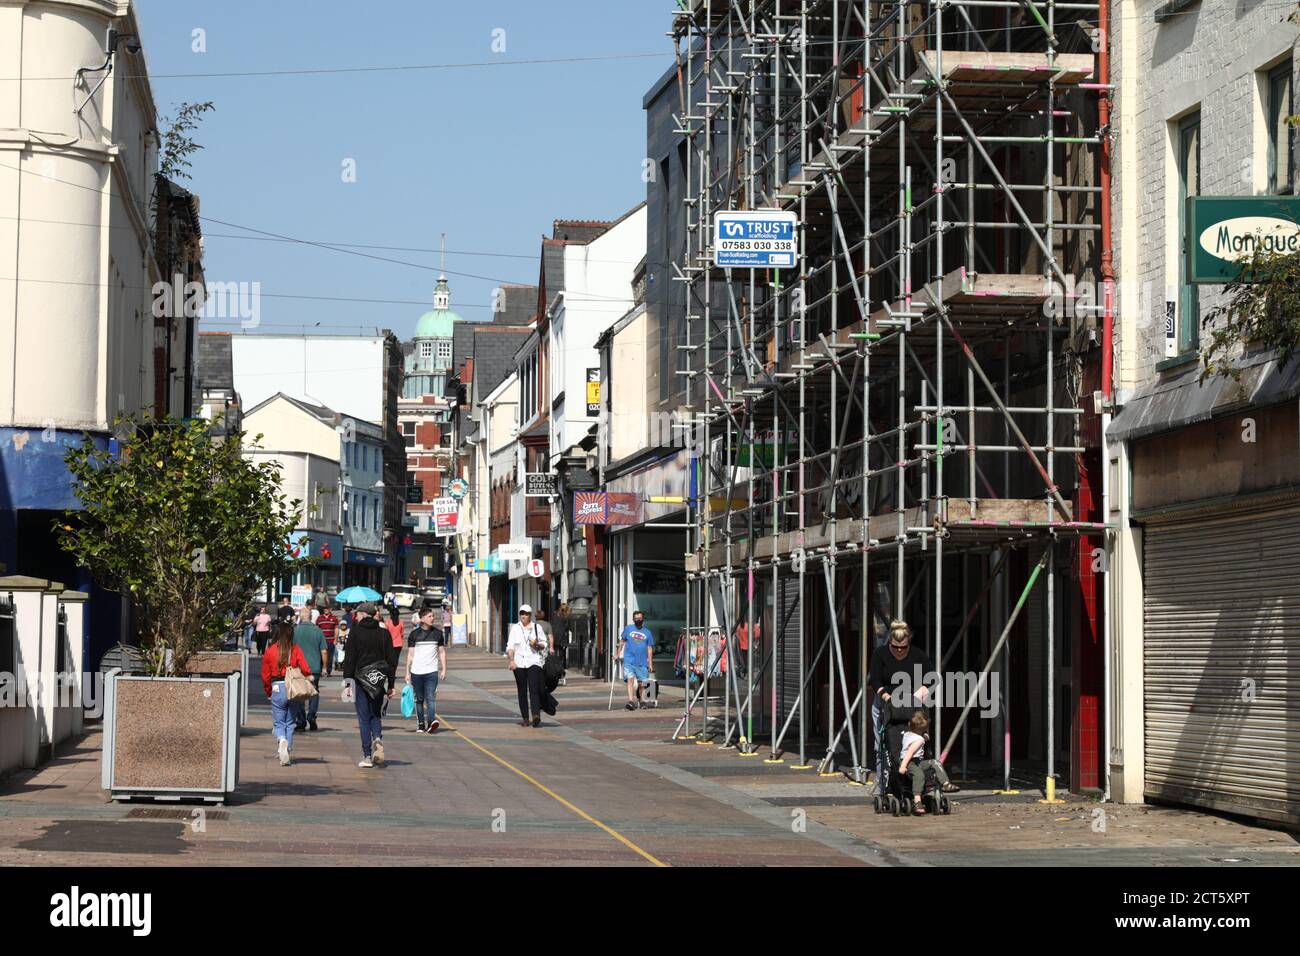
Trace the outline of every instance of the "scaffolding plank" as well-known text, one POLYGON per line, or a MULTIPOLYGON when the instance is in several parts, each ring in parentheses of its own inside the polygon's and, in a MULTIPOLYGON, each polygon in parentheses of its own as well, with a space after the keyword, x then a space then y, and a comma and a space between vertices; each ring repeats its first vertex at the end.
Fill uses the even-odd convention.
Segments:
MULTIPOLYGON (((974 543, 984 539, 1005 537, 1009 533, 1034 533, 1042 529, 1048 520, 1048 511, 1044 498, 977 498, 974 518, 970 516, 966 498, 951 500, 948 521, 935 522, 934 507, 913 506, 904 513, 905 528, 938 527, 947 532, 953 544, 974 543)), ((732 542, 731 560, 734 568, 743 568, 752 558, 766 563, 773 558, 787 558, 796 550, 815 550, 829 547, 831 543, 830 524, 758 538, 754 541, 736 540, 732 542)), ((871 515, 869 537, 892 547, 896 539, 898 523, 897 511, 871 515)), ((862 519, 838 519, 834 537, 838 544, 862 541, 862 519)), ((723 569, 726 562, 725 548, 717 547, 710 552, 709 570, 723 569)), ((704 567, 701 554, 687 556, 687 572, 700 572, 704 567)), ((913 534, 908 536, 915 543, 919 537, 913 534)))
MULTIPOLYGON (((1047 53, 991 51, 945 51, 942 72, 935 69, 937 53, 931 50, 922 52, 927 63, 919 63, 902 86, 902 91, 935 90, 932 73, 939 73, 948 87, 948 91, 962 108, 999 107, 993 100, 1005 97, 1007 83, 1045 83, 1055 75, 1057 87, 1074 86, 1093 76, 1095 58, 1093 54, 1057 54, 1052 66, 1047 53)), ((878 134, 895 121, 895 114, 875 109, 859 118, 846 117, 846 126, 824 150, 819 150, 807 164, 814 168, 837 168, 842 162, 839 156, 862 146, 867 139, 878 134)), ((775 191, 786 198, 785 207, 792 208, 804 191, 812 189, 820 183, 805 180, 802 170, 775 191)), ((910 116, 909 123, 914 134, 934 128, 930 111, 925 110, 910 116)), ((893 164, 884 164, 889 172, 894 172, 893 164)))
MULTIPOLYGON (((1057 86, 1078 84, 1092 75, 1095 59, 1093 54, 1058 53, 1052 63, 1044 52, 964 51, 944 51, 942 77, 950 83, 957 85, 1039 81, 1045 82, 1056 73, 1057 86)), ((922 54, 930 68, 920 67, 912 76, 913 80, 928 80, 933 69, 936 73, 937 51, 927 50, 922 54)), ((961 95, 961 90, 952 90, 955 96, 961 95)))

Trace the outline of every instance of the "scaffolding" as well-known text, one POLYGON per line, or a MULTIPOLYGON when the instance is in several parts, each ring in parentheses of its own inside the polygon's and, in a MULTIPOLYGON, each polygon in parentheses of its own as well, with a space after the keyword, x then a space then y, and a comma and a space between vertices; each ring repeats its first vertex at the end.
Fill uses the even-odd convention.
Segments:
POLYGON ((673 281, 684 287, 685 312, 675 342, 695 456, 688 548, 688 630, 697 640, 720 639, 731 667, 711 669, 690 694, 675 736, 728 747, 776 763, 797 754, 796 766, 865 780, 874 738, 866 693, 868 658, 894 618, 905 618, 943 672, 978 675, 974 688, 985 692, 990 673, 1003 675, 998 721, 971 737, 973 700, 937 709, 933 731, 941 759, 974 750, 1002 768, 1004 789, 1011 788, 1010 644, 1028 641, 1035 726, 1042 732, 1045 787, 1050 799, 1057 775, 1059 662, 1054 657, 1064 631, 1058 592, 1105 530, 1080 487, 1081 462, 1100 442, 1089 384, 1096 361, 1099 211, 1097 102, 1097 4, 1038 0, 681 0, 673 22, 679 101, 676 132, 685 162, 684 249, 673 266, 673 281), (713 219, 720 210, 793 210, 798 222, 798 253, 788 270, 726 270, 713 265, 713 219))

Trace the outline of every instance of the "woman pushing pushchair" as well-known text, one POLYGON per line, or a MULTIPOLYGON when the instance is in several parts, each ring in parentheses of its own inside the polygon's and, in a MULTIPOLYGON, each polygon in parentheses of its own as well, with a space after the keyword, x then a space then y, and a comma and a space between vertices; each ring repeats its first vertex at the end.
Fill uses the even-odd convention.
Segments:
MULTIPOLYGON (((947 780, 938 761, 925 759, 926 733, 917 734, 910 728, 915 716, 919 713, 926 729, 929 723, 922 710, 933 698, 933 688, 939 680, 932 661, 922 649, 912 646, 912 631, 905 621, 896 620, 891 623, 888 643, 876 649, 870 661, 869 682, 874 689, 872 716, 877 758, 875 805, 878 813, 886 808, 896 813, 920 806, 924 812, 925 782, 927 770, 936 780, 936 786, 943 794, 957 792, 958 788, 947 780), (921 787, 908 787, 919 779, 921 787), (917 737, 920 742, 907 738, 909 734, 917 737)), ((946 797, 936 801, 936 806, 947 811, 946 797)))

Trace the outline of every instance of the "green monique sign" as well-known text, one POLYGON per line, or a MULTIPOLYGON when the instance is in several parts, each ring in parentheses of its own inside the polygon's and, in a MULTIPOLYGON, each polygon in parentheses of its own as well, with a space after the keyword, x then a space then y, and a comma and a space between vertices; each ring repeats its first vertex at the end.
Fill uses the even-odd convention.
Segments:
POLYGON ((1300 253, 1300 197, 1278 196, 1207 197, 1188 197, 1186 249, 1187 253, 1187 274, 1191 282, 1202 284, 1225 284, 1237 278, 1245 261, 1258 249, 1285 255, 1300 253))

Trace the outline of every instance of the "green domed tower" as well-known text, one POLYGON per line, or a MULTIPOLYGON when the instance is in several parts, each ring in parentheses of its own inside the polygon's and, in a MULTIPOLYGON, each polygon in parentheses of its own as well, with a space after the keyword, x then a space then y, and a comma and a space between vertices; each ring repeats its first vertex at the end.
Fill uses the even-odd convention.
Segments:
POLYGON ((455 324, 464 320, 450 309, 450 292, 445 275, 440 274, 434 291, 433 308, 418 319, 411 345, 406 355, 403 397, 414 398, 429 394, 442 396, 448 371, 453 363, 452 344, 455 324))

